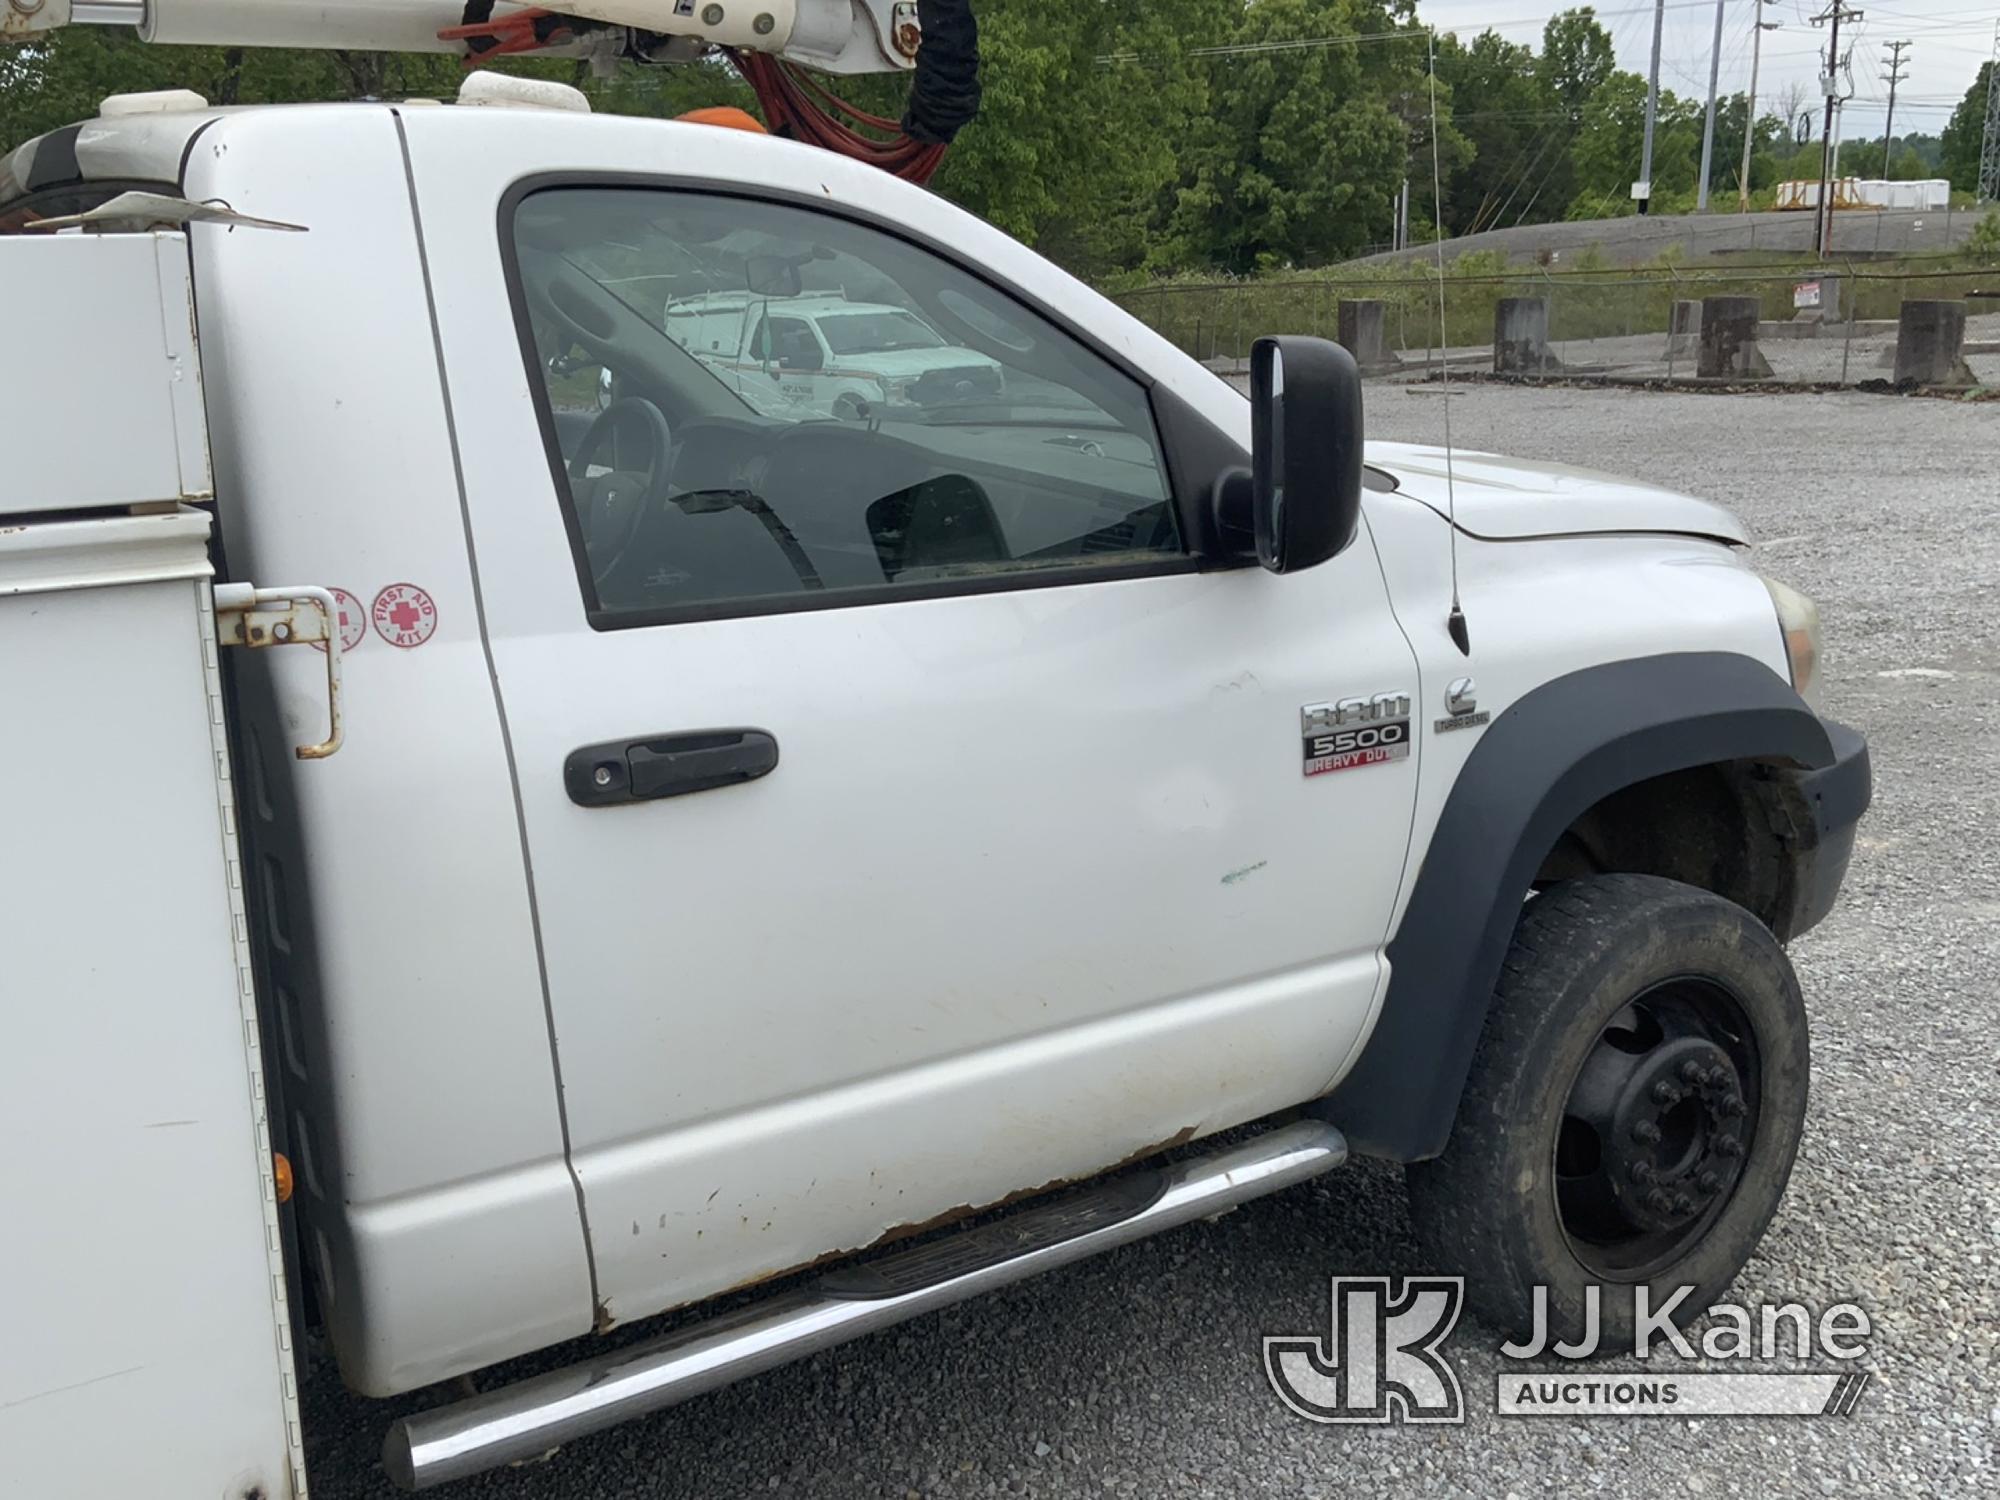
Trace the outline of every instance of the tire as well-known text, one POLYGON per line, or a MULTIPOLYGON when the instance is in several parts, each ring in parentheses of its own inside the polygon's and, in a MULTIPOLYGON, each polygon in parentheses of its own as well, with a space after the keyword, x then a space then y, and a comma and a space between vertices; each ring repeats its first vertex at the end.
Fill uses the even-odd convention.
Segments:
POLYGON ((1773 934, 1746 910, 1699 888, 1646 875, 1607 875, 1553 885, 1527 904, 1515 933, 1444 1155, 1406 1169, 1413 1220, 1427 1253, 1443 1271, 1466 1277, 1468 1306, 1511 1336, 1531 1333, 1537 1286, 1547 1287, 1547 1327, 1558 1337, 1575 1340, 1586 1325, 1586 1286, 1600 1285, 1600 1350, 1632 1347, 1637 1287, 1645 1285, 1653 1313, 1683 1285, 1694 1289, 1671 1314, 1676 1325, 1689 1322, 1719 1298, 1753 1253, 1781 1202, 1801 1136, 1808 1092, 1809 1042, 1803 999, 1789 961, 1773 934))

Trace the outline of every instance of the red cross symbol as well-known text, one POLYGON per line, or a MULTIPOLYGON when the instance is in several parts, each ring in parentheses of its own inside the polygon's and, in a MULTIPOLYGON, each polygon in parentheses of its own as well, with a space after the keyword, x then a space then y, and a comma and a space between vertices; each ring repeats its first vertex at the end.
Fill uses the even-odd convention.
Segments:
POLYGON ((422 644, 435 632, 438 614, 433 599, 422 589, 407 582, 387 585, 375 597, 370 612, 376 632, 391 644, 403 648, 413 648, 422 644))

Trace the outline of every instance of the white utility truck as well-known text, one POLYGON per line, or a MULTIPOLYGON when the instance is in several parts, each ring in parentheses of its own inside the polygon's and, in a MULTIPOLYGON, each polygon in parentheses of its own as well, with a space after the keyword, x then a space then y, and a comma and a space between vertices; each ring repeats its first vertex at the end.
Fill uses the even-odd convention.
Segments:
POLYGON ((0 1471, 18 1495, 303 1496, 294 1329, 322 1326, 348 1385, 373 1397, 442 1385, 434 1404, 387 1426, 388 1473, 419 1488, 527 1457, 744 1375, 1371 1155, 1404 1162, 1426 1253, 1495 1327, 1526 1323, 1537 1285, 1570 1327, 1599 1285, 1607 1329, 1630 1328, 1632 1288, 1696 1286, 1691 1315, 1736 1275, 1779 1205, 1806 1111, 1807 1019, 1783 946, 1831 908, 1870 789, 1864 742, 1811 707, 1819 645, 1811 603, 1752 572, 1736 517, 1647 485, 1435 448, 1362 443, 1360 385, 1344 351, 1310 338, 1260 340, 1249 399, 1050 263, 936 196, 810 146, 711 126, 589 115, 558 89, 483 78, 468 99, 221 110, 184 95, 128 98, 0 157, 8 462, 0 468, 0 764, 11 792, 0 884, 0 1116, 13 1143, 0 1261, 0 1471), (728 277, 759 296, 862 287, 1002 373, 993 385, 843 416, 750 401, 668 333, 661 310, 728 277), (453 1377, 734 1292, 726 1312, 465 1398, 453 1377))
POLYGON ((1000 396, 1005 382, 1001 363, 976 351, 951 344, 906 306, 849 301, 843 294, 770 298, 746 292, 697 296, 665 307, 664 325, 668 335, 715 370, 725 383, 760 411, 801 406, 810 414, 865 421, 878 407, 892 405, 959 406, 1000 396))

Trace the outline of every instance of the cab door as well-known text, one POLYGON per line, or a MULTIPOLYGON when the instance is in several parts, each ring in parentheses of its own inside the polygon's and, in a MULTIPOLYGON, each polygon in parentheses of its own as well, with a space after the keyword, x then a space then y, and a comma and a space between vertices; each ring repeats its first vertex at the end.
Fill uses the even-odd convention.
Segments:
POLYGON ((774 314, 769 316, 764 326, 767 343, 762 351, 775 375, 779 389, 788 402, 800 408, 825 414, 830 401, 825 354, 813 325, 803 318, 774 314))
POLYGON ((1367 539, 1308 574, 1206 566, 1189 548, 1191 498, 1176 493, 1147 379, 939 250, 826 207, 657 186, 555 185, 513 194, 502 218, 522 339, 507 376, 485 320, 440 307, 457 401, 482 400, 483 440, 467 447, 467 508, 480 561, 486 637, 510 726, 571 1155, 589 1224, 601 1318, 636 1317, 1267 1113, 1323 1091, 1358 1042, 1382 977, 1381 949, 1409 829, 1415 759, 1307 775, 1301 709, 1331 699, 1410 691, 1416 678, 1367 539), (754 410, 663 334, 659 311, 618 292, 713 245, 725 220, 736 238, 806 266, 808 288, 905 304, 951 339, 1005 366, 1004 394, 851 422, 754 410), (672 434, 670 453, 620 452, 621 476, 562 451, 545 371, 558 346, 600 356, 672 434), (660 498, 607 529, 595 510, 658 481, 660 498), (525 367, 535 403, 508 405, 525 367))

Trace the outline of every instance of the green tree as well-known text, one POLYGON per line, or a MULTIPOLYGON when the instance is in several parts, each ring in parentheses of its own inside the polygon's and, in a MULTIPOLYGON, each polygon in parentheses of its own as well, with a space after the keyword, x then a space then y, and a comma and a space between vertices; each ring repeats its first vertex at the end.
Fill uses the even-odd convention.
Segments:
POLYGON ((1940 176, 1941 142, 1939 136, 1918 132, 1913 132, 1896 138, 1894 163, 1898 177, 1919 178, 1940 176))
MULTIPOLYGON (((1583 109, 1574 155, 1577 193, 1571 204, 1571 217, 1598 217, 1631 211, 1630 189, 1642 165, 1647 82, 1634 73, 1615 72, 1593 94, 1583 109)), ((1652 180, 1655 211, 1674 205, 1662 202, 1692 196, 1697 170, 1701 128, 1701 108, 1662 89, 1656 111, 1652 180)))
POLYGON ((1977 190, 1990 78, 1994 64, 1990 61, 1981 65, 1973 83, 1954 112, 1941 137, 1940 168, 1955 189, 1970 192, 1977 190))
MULTIPOLYGON (((953 146, 936 181, 938 190, 1085 275, 1133 269, 1160 253, 1152 231, 1164 220, 1183 169, 1181 147, 1208 107, 1208 69, 1186 56, 1186 49, 1226 37, 1233 18, 1232 0, 1107 0, 1081 7, 1052 0, 987 0, 979 6, 983 97, 980 115, 953 146), (1128 60, 1101 66, 1097 59, 1116 56, 1128 60)), ((883 113, 900 110, 901 79, 884 82, 896 100, 883 113)))
POLYGON ((1559 154, 1549 167, 1536 199, 1535 217, 1556 218, 1579 194, 1576 149, 1582 138, 1585 108, 1616 72, 1615 52, 1611 35, 1596 18, 1595 9, 1585 6, 1553 15, 1544 27, 1541 53, 1534 65, 1535 80, 1550 118, 1546 124, 1548 149, 1559 154))
POLYGON ((1774 181, 1809 181, 1817 184, 1823 165, 1823 150, 1821 142, 1814 141, 1795 144, 1780 143, 1774 153, 1776 170, 1774 181))
MULTIPOLYGON (((1257 0, 1244 11, 1234 40, 1252 46, 1334 37, 1375 37, 1400 27, 1410 40, 1309 46, 1237 54, 1217 61, 1210 92, 1210 111, 1195 130, 1173 219, 1174 243, 1183 257, 1240 272, 1269 266, 1322 264, 1386 239, 1402 180, 1412 177, 1412 221, 1428 216, 1428 171, 1412 171, 1413 157, 1428 166, 1428 137, 1412 126, 1429 118, 1425 35, 1378 0, 1257 0)), ((1471 149, 1445 112, 1447 90, 1440 88, 1439 157, 1444 168, 1454 169, 1471 149)))
MULTIPOLYGON (((935 188, 1083 275, 1103 279, 1191 267, 1243 271, 1333 262, 1389 238, 1398 191, 1409 181, 1413 232, 1427 238, 1435 218, 1453 235, 1504 224, 1629 211, 1628 186, 1638 172, 1645 83, 1616 69, 1611 37, 1588 5, 1564 11, 1546 23, 1539 52, 1491 33, 1437 41, 1437 84, 1428 77, 1429 38, 1412 0, 979 0, 985 105, 945 159, 935 188), (1444 202, 1432 203, 1432 97, 1444 202)), ((454 56, 142 46, 126 32, 71 26, 28 48, 0 49, 0 146, 90 116, 106 94, 186 86, 219 103, 451 95, 463 70, 454 56)), ((721 60, 670 68, 623 67, 600 79, 574 59, 503 59, 501 69, 576 83, 600 111, 665 117, 717 102, 756 107, 749 87, 721 60)), ((1700 111, 1663 94, 1655 150, 1656 204, 1693 197, 1700 111)), ((856 106, 891 118, 901 113, 909 80, 890 76, 832 80, 856 106)), ((1968 186, 1976 168, 1985 74, 1942 143, 1972 161, 1951 168, 1968 186)), ((1723 102, 1712 187, 1732 189, 1745 113, 1741 95, 1723 102)), ((1763 186, 1787 169, 1783 126, 1767 116, 1759 120, 1752 180, 1763 186)), ((1917 170, 1899 148, 1897 172, 1917 170)))
POLYGON ((1879 146, 1869 155, 1875 164, 1868 175, 1880 175, 1892 180, 1911 180, 1931 175, 1918 152, 1910 147, 1902 137, 1896 137, 1890 142, 1886 157, 1886 172, 1883 168, 1884 156, 1879 146))
POLYGON ((1597 20, 1594 7, 1586 6, 1558 13, 1544 25, 1542 56, 1535 65, 1535 75, 1546 96, 1572 122, 1578 122, 1585 105, 1611 78, 1616 70, 1615 52, 1611 36, 1597 20))
MULTIPOLYGON (((1748 98, 1741 92, 1719 98, 1709 185, 1712 203, 1717 198, 1734 196, 1738 189, 1748 98)), ((1784 125, 1774 114, 1759 116, 1752 145, 1751 188, 1768 186, 1774 179, 1774 151, 1790 151, 1784 125)))
POLYGON ((1547 191, 1567 163, 1569 132, 1561 127, 1561 115, 1550 105, 1535 72, 1534 51, 1487 30, 1466 47, 1448 35, 1438 45, 1439 78, 1449 88, 1453 125, 1467 140, 1467 158, 1446 184, 1445 222, 1449 232, 1460 235, 1525 220, 1556 197, 1547 191))
MULTIPOLYGON (((27 48, 0 47, 0 149, 93 114, 109 94, 177 88, 191 89, 217 104, 452 96, 464 75, 461 61, 453 55, 145 45, 120 30, 72 25, 27 48)), ((594 107, 614 112, 666 115, 713 103, 755 104, 750 89, 724 64, 622 69, 610 79, 596 79, 575 59, 501 59, 499 70, 575 83, 592 97, 594 107)))
POLYGON ((1961 253, 1972 263, 1985 263, 2000 257, 2000 208, 1988 208, 1975 223, 1971 232, 1961 249, 1961 253))

